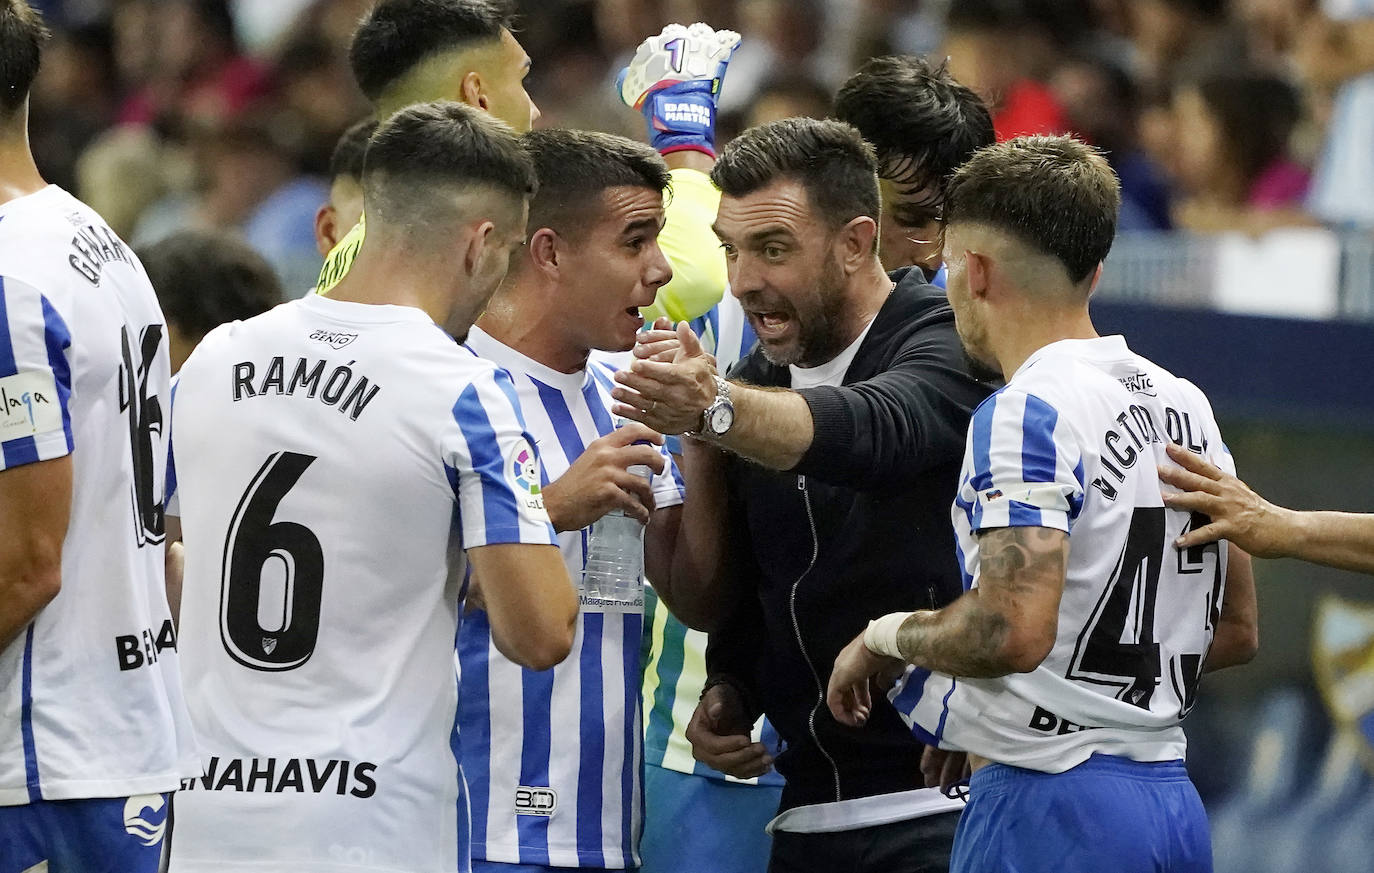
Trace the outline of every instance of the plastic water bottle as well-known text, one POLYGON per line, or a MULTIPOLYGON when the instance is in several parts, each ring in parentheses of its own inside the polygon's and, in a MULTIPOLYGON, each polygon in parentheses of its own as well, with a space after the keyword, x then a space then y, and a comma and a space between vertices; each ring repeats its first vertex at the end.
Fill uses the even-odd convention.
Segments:
MULTIPOLYGON (((610 612, 642 612, 644 604, 643 573, 643 549, 644 525, 621 510, 614 510, 593 523, 590 530, 582 582, 582 606, 584 610, 610 612)), ((649 479, 653 471, 643 464, 628 467, 630 473, 649 479)))

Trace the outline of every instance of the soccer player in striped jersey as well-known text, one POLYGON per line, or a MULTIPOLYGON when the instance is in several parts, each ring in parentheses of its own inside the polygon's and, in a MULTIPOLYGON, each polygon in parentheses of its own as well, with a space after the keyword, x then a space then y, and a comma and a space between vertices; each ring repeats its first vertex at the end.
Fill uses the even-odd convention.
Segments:
MULTIPOLYGON (((682 498, 681 483, 658 434, 633 422, 618 429, 609 412, 613 367, 602 354, 629 351, 644 320, 639 313, 672 274, 658 243, 669 176, 663 160, 648 146, 605 134, 549 129, 525 135, 539 172, 540 190, 531 204, 529 244, 512 265, 511 276, 467 339, 471 349, 511 374, 550 481, 543 492, 570 575, 582 579, 591 525, 609 512, 621 511, 646 524, 643 549, 647 574, 654 578, 671 578, 682 498), (643 464, 654 473, 647 481, 626 468, 643 464)), ((500 654, 480 611, 466 619, 458 641, 464 707, 460 724, 464 766, 471 788, 474 870, 500 871, 569 867, 615 869, 638 867, 642 801, 642 732, 639 704, 643 601, 633 596, 609 603, 584 593, 573 654, 554 671, 527 671, 500 654)), ((475 578, 480 591, 504 582, 479 573, 475 578)))
POLYGON ((466 586, 465 566, 483 579, 487 623, 500 649, 517 662, 544 670, 567 656, 578 608, 543 505, 544 475, 508 375, 457 343, 506 273, 510 253, 520 246, 535 176, 529 157, 509 127, 458 103, 413 105, 385 122, 371 140, 363 175, 364 200, 374 222, 353 268, 329 298, 312 295, 210 333, 184 365, 173 393, 170 506, 184 532, 187 558, 180 627, 187 638, 185 680, 192 720, 203 747, 204 776, 186 780, 177 798, 171 869, 182 871, 409 871, 441 873, 468 869, 468 814, 454 720, 459 699, 452 648, 466 586))
POLYGON ((167 821, 167 796, 198 765, 178 673, 177 642, 163 589, 165 530, 163 508, 169 369, 165 321, 139 259, 93 210, 39 176, 27 138, 28 98, 47 31, 26 0, 0 0, 0 531, 0 799, 0 872, 31 870, 156 872, 167 821))
POLYGON ((1118 181, 1101 154, 1070 137, 1029 137, 982 149, 954 175, 947 203, 945 255, 960 338, 971 356, 1001 370, 1008 383, 973 414, 953 517, 966 594, 945 609, 891 614, 876 620, 838 655, 827 693, 832 712, 842 723, 863 726, 870 711, 869 677, 907 663, 914 665, 889 696, 922 736, 971 755, 973 795, 960 823, 951 866, 955 872, 1211 871, 1207 816, 1182 764, 1186 745, 1180 722, 1195 703, 1201 673, 1252 658, 1257 644, 1253 581, 1245 554, 1223 545, 1177 550, 1175 538, 1203 520, 1163 505, 1157 468, 1170 442, 1228 468, 1232 465, 1206 398, 1196 387, 1130 351, 1121 337, 1098 337, 1087 306, 1113 238, 1120 201, 1118 181))

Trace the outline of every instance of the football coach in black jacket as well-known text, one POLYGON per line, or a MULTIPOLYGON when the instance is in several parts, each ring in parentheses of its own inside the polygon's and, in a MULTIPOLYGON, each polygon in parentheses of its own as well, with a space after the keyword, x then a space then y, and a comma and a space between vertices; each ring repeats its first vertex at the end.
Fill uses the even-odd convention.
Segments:
POLYGON ((864 727, 855 730, 833 721, 823 698, 831 664, 845 644, 884 611, 946 604, 962 592, 949 515, 970 412, 990 391, 963 353, 945 297, 915 269, 887 275, 877 257, 879 195, 874 154, 855 129, 841 122, 790 119, 751 129, 724 149, 711 176, 724 194, 715 226, 729 261, 731 286, 759 337, 759 347, 724 381, 685 325, 678 328, 678 347, 617 373, 617 412, 669 434, 683 433, 688 497, 680 534, 689 543, 670 580, 654 580, 659 597, 686 623, 712 632, 707 687, 688 732, 699 759, 739 777, 758 775, 773 763, 747 732, 760 711, 767 714, 787 746, 776 762, 787 783, 775 829, 770 871, 918 872, 944 869, 959 808, 925 786, 920 770, 922 747, 882 699, 864 727))

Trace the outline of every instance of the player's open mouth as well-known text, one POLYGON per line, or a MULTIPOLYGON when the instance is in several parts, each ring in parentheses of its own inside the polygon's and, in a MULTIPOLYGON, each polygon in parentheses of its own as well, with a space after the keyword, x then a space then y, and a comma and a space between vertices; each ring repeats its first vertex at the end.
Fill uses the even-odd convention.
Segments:
POLYGON ((645 320, 638 307, 628 307, 623 311, 637 323, 637 329, 643 325, 645 320))

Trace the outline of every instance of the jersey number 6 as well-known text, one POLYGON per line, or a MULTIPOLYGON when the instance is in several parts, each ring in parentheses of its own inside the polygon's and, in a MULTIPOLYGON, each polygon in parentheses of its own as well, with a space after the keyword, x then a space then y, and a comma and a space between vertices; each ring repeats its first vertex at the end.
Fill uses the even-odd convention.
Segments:
POLYGON ((323 577, 323 557, 319 540, 312 531, 300 523, 272 520, 281 501, 317 457, 293 452, 273 453, 258 471, 236 507, 226 539, 222 567, 220 625, 222 641, 229 655, 248 668, 266 671, 283 671, 298 668, 312 656, 318 636, 323 577))

